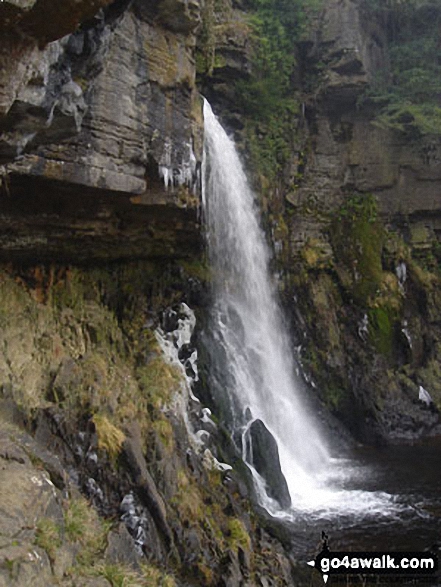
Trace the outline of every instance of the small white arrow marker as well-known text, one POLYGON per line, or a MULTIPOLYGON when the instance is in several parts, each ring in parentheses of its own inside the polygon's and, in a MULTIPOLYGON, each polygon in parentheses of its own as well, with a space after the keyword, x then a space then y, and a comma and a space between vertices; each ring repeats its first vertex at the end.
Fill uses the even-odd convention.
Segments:
POLYGON ((328 580, 329 576, 330 575, 325 575, 324 573, 323 578, 325 584, 326 584, 328 580))
POLYGON ((312 567, 315 567, 315 560, 314 560, 307 562, 308 565, 312 567))

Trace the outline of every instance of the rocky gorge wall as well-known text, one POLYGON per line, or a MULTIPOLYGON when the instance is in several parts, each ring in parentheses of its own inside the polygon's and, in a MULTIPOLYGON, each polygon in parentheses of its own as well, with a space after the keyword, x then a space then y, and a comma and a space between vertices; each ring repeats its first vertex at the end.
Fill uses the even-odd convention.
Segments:
MULTIPOLYGON (((248 477, 220 422, 208 417, 203 405, 180 393, 184 372, 165 357, 153 332, 159 326, 170 334, 184 317, 182 302, 196 310, 197 324, 203 324, 209 272, 204 265, 199 206, 203 129, 200 89, 238 140, 261 195, 266 227, 274 242, 276 267, 285 308, 292 321, 295 343, 306 380, 313 381, 321 400, 358 438, 370 442, 414 440, 439 430, 441 337, 439 257, 440 214, 438 137, 413 139, 374 125, 375 105, 359 100, 379 67, 388 67, 387 36, 381 22, 366 18, 361 1, 330 0, 313 19, 308 33, 298 44, 294 89, 299 101, 289 159, 272 182, 257 172, 259 163, 246 149, 247 116, 236 99, 235 79, 253 79, 253 44, 248 13, 240 3, 204 4, 189 0, 64 2, 62 8, 49 0, 6 0, 0 3, 2 39, 0 85, 0 319, 1 458, 4 483, 0 585, 60 584, 68 586, 163 585, 285 586, 311 584, 311 570, 302 571, 291 553, 288 537, 254 512, 248 477), (193 444, 186 425, 187 416, 200 443, 193 444), (432 404, 419 400, 421 386, 431 394, 432 404), (209 15, 213 35, 204 36, 209 15), (219 470, 222 461, 234 469, 219 470), (184 400, 189 413, 178 409, 184 400)), ((180 355, 188 369, 195 337, 180 355)), ((266 138, 263 125, 257 140, 266 138)))
MULTIPOLYGON (((2 45, 2 57, 7 66, 2 71, 2 136, 0 148, 2 163, 2 232, 8 234, 1 245, 6 259, 64 258, 77 261, 174 255, 175 249, 194 253, 200 247, 196 215, 198 174, 202 144, 202 119, 200 98, 195 86, 194 61, 192 51, 195 41, 194 31, 199 21, 197 5, 183 3, 172 8, 140 2, 117 2, 105 9, 91 11, 90 5, 81 13, 85 23, 70 35, 53 20, 50 12, 32 3, 20 9, 24 13, 10 34, 9 45, 2 45), (52 36, 38 25, 28 30, 25 19, 32 20, 33 12, 41 20, 44 12, 54 28, 52 36), (58 33, 63 37, 48 44, 58 33)), ((6 2, 0 8, 7 15, 15 4, 6 2)), ((79 19, 72 19, 71 30, 75 29, 79 19)), ((69 21, 60 15, 66 28, 69 21)))
POLYGON ((292 585, 295 575, 303 576, 287 547, 282 545, 268 521, 258 519, 251 505, 251 485, 221 423, 217 422, 189 390, 186 373, 195 377, 191 336, 192 315, 183 300, 195 306, 197 297, 191 275, 184 279, 178 266, 156 267, 141 262, 94 269, 60 268, 52 274, 30 270, 17 276, 2 270, 0 282, 2 327, 0 361, 1 391, 0 456, 2 467, 0 585, 118 586, 237 585, 292 585), (178 350, 183 363, 172 361, 161 345, 161 339, 178 350), (163 334, 160 340, 154 333, 159 325, 163 334))
POLYGON ((293 278, 294 291, 303 315, 300 320, 312 343, 305 341, 303 358, 327 392, 327 401, 361 439, 411 440, 438 431, 440 402, 439 371, 439 312, 440 172, 440 136, 398 132, 379 125, 376 118, 379 106, 365 97, 379 72, 388 72, 389 63, 387 27, 367 10, 366 2, 327 2, 316 35, 305 46, 304 74, 316 66, 314 92, 305 96, 301 145, 291 173, 291 183, 286 193, 289 233, 289 263, 299 271, 293 278), (426 405, 421 399, 421 387, 429 391, 433 401, 426 405))

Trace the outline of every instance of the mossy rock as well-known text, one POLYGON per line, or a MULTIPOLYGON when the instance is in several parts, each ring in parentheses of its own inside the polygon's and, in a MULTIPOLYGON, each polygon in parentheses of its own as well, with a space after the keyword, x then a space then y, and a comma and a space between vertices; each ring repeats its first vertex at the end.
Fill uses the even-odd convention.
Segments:
POLYGON ((418 379, 422 386, 429 392, 436 407, 441 411, 441 363, 438 357, 430 360, 426 366, 418 371, 418 379))
POLYGON ((300 254, 307 270, 328 269, 332 267, 332 251, 329 250, 329 245, 323 241, 315 238, 310 238, 301 250, 300 254))
POLYGON ((251 546, 251 539, 246 527, 243 521, 237 518, 233 518, 228 521, 228 542, 231 549, 236 550, 240 547, 244 550, 250 550, 251 546))
POLYGON ((366 306, 370 298, 375 297, 383 279, 382 252, 385 235, 384 229, 378 221, 376 213, 376 202, 372 196, 357 196, 348 199, 341 207, 335 220, 331 223, 330 232, 336 263, 337 273, 342 266, 346 284, 355 302, 361 306, 366 306))
POLYGON ((386 307, 379 307, 368 310, 369 324, 369 336, 377 351, 384 355, 388 356, 392 354, 394 345, 394 323, 395 321, 393 317, 386 307))

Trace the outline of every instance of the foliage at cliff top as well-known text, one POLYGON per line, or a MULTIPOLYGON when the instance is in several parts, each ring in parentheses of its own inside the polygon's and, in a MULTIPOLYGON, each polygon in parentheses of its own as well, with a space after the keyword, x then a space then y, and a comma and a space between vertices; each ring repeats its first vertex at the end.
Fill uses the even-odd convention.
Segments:
POLYGON ((380 72, 370 96, 383 105, 378 120, 379 124, 398 130, 418 134, 441 134, 441 38, 440 34, 441 14, 441 0, 366 0, 367 7, 376 13, 386 25, 390 43, 389 50, 391 66, 390 72, 380 72))
POLYGON ((289 90, 295 59, 296 44, 299 40, 307 27, 310 17, 322 6, 322 0, 251 0, 251 23, 254 30, 256 42, 255 55, 255 75, 260 82, 266 82, 267 90, 274 92, 281 92, 289 90))
POLYGON ((296 45, 304 33, 311 19, 321 7, 323 0, 250 0, 250 21, 254 43, 252 76, 247 80, 239 80, 236 85, 239 102, 250 122, 251 127, 249 135, 256 140, 251 139, 250 149, 260 166, 261 172, 269 179, 281 168, 291 152, 290 138, 293 133, 293 120, 298 110, 298 103, 294 95, 293 82, 294 69, 296 65, 296 45))

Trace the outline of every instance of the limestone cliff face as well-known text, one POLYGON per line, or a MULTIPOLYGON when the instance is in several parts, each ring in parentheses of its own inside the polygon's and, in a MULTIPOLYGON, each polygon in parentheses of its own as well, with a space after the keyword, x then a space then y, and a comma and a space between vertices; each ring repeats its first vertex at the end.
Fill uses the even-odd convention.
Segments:
POLYGON ((418 137, 395 132, 376 125, 376 104, 360 99, 380 69, 388 72, 388 33, 381 23, 367 18, 362 1, 344 0, 327 3, 310 39, 303 46, 303 72, 314 91, 305 94, 303 114, 299 122, 300 146, 292 164, 290 184, 286 191, 289 250, 288 272, 293 276, 293 290, 288 289, 298 302, 302 316, 297 322, 297 328, 307 333, 301 358, 317 378, 329 404, 349 425, 355 434, 365 439, 408 439, 434 432, 439 424, 440 390, 436 374, 439 367, 440 316, 437 290, 440 282, 438 249, 441 229, 440 165, 441 143, 439 136, 418 137), (427 405, 419 400, 421 387, 429 389, 434 403, 427 405))
MULTIPOLYGON (((195 212, 198 205, 198 169, 201 157, 202 135, 201 103, 195 87, 194 32, 200 20, 198 3, 152 3, 119 1, 97 12, 104 2, 84 5, 77 4, 61 28, 52 19, 51 6, 24 6, 9 33, 8 44, 1 48, 6 65, 1 82, 0 156, 3 161, 2 223, 8 234, 0 243, 5 258, 50 258, 53 254, 73 260, 102 259, 163 255, 185 254, 197 249, 199 239, 195 212), (53 24, 50 31, 38 24, 46 19, 53 24), (50 227, 45 219, 48 213, 51 218, 50 227), (84 237, 90 245, 84 248, 84 237)), ((6 1, 0 9, 12 11, 14 7, 6 1)))
POLYGON ((358 102, 373 79, 388 68, 387 35, 380 22, 368 21, 361 2, 347 1, 341 2, 327 2, 314 36, 307 47, 305 69, 314 68, 314 62, 320 61, 320 71, 316 74, 314 94, 305 97, 305 121, 310 147, 305 149, 304 173, 286 199, 295 206, 311 203, 323 210, 334 208, 349 192, 374 193, 378 200, 381 214, 392 220, 407 216, 424 216, 433 231, 439 230, 439 219, 435 218, 440 207, 438 184, 441 178, 440 148, 441 143, 438 137, 408 137, 377 126, 374 119, 375 109, 373 105, 358 102))

